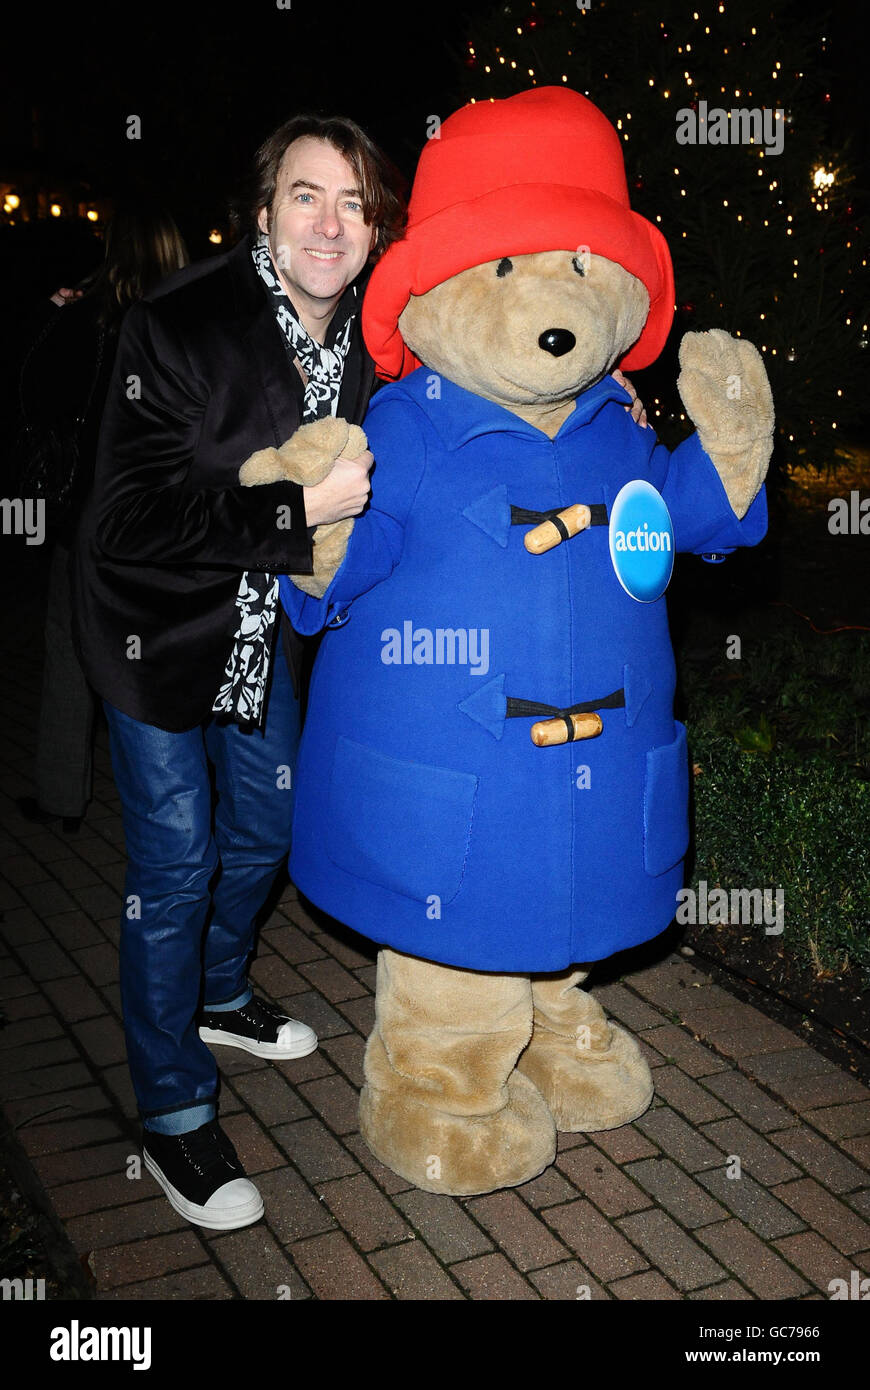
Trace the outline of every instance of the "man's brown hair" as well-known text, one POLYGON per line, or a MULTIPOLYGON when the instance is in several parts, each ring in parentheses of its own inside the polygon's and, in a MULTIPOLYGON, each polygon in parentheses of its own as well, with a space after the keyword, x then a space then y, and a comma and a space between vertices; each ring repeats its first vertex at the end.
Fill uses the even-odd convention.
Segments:
POLYGON ((397 169, 358 125, 348 118, 304 113, 287 120, 267 138, 255 154, 253 181, 239 217, 243 231, 257 232, 257 216, 262 207, 271 208, 275 195, 279 168, 288 147, 297 139, 308 136, 328 141, 351 165, 359 183, 364 219, 367 225, 377 227, 377 237, 372 253, 372 258, 379 258, 389 245, 403 234, 407 215, 401 187, 403 180, 397 169))

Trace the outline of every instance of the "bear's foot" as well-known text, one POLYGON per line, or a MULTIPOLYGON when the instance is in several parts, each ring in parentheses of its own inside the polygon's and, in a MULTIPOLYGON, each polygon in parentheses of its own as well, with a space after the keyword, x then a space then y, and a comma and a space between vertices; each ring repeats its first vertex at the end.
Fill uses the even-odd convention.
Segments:
POLYGON ((577 968, 567 972, 532 977, 534 1019, 531 1040, 517 1061, 517 1069, 531 1079, 546 1100, 559 1132, 588 1132, 616 1128, 639 1117, 649 1107, 654 1091, 650 1070, 634 1037, 609 1020, 597 999, 576 987, 589 973, 577 968))
POLYGON ((399 1078, 394 1086, 378 1090, 368 1083, 363 1087, 360 1102, 360 1124, 362 1136, 375 1157, 421 1190, 453 1196, 478 1195, 531 1181, 555 1160, 556 1134, 553 1118, 544 1098, 529 1079, 515 1071, 507 1081, 507 1103, 494 1113, 482 1115, 449 1114, 405 1091, 399 1078))
POLYGON ((609 1041, 603 1050, 584 1046, 585 1034, 568 1038, 536 1028, 531 1043, 518 1061, 518 1069, 532 1081, 546 1100, 558 1130, 562 1132, 589 1132, 617 1128, 636 1119, 648 1109, 654 1092, 651 1074, 637 1041, 617 1025, 608 1022, 609 1041))

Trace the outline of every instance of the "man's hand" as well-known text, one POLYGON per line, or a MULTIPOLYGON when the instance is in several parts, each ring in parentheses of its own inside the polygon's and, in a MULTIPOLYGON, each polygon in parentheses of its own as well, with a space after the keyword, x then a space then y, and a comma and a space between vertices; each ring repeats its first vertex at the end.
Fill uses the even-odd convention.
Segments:
POLYGON ((328 524, 359 515, 367 503, 370 492, 369 474, 374 462, 372 453, 366 450, 353 459, 338 458, 324 480, 316 485, 303 488, 304 501, 307 524, 311 526, 328 524))
POLYGON ((632 399, 632 405, 624 408, 630 411, 631 417, 645 429, 648 423, 646 411, 641 400, 637 396, 636 390, 630 380, 617 369, 612 374, 615 380, 628 392, 632 399))

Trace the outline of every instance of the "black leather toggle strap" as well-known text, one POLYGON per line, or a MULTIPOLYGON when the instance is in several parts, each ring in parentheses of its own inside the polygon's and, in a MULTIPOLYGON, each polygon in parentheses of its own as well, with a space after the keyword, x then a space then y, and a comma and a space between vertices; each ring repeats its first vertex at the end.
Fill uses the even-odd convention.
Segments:
POLYGON ((601 709, 620 708, 625 706, 625 696, 624 687, 603 698, 580 703, 567 708, 557 707, 544 703, 511 697, 506 698, 506 718, 543 716, 567 719, 570 715, 597 711, 601 709))
MULTIPOLYGON (((558 518, 559 512, 565 510, 565 507, 541 511, 526 509, 511 505, 511 525, 530 524, 535 524, 548 520, 553 521, 562 536, 563 540, 568 538, 568 534, 562 522, 558 518)), ((607 509, 605 504, 589 504, 591 516, 590 526, 608 525, 607 509)))

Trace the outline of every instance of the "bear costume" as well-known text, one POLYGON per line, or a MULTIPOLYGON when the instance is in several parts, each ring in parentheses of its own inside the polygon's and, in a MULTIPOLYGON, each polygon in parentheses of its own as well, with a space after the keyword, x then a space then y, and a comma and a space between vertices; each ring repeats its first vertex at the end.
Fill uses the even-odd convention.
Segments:
MULTIPOLYGON (((326 912, 379 943, 375 1025, 366 1049, 360 1128, 373 1153, 403 1178, 429 1191, 467 1196, 529 1181, 554 1160, 557 1130, 594 1131, 626 1124, 649 1107, 654 1086, 638 1043, 579 988, 592 963, 657 936, 673 919, 689 836, 687 735, 673 715, 675 672, 664 593, 675 551, 723 554, 763 538, 767 520, 763 482, 772 446, 773 407, 764 367, 754 346, 719 331, 685 335, 680 352, 679 393, 697 430, 671 453, 628 416, 628 393, 608 373, 651 364, 665 343, 675 307, 671 261, 662 233, 630 209, 619 135, 593 103, 569 89, 537 88, 506 100, 467 105, 445 122, 420 156, 405 238, 391 246, 373 272, 363 307, 364 338, 383 378, 363 427, 375 459, 370 507, 355 523, 317 529, 314 576, 281 579, 282 600, 297 631, 325 634, 316 660, 297 772, 291 876, 302 892, 326 912)), ((303 427, 281 450, 261 450, 240 472, 242 482, 318 481, 338 455, 359 453, 363 433, 330 419, 303 427)))

